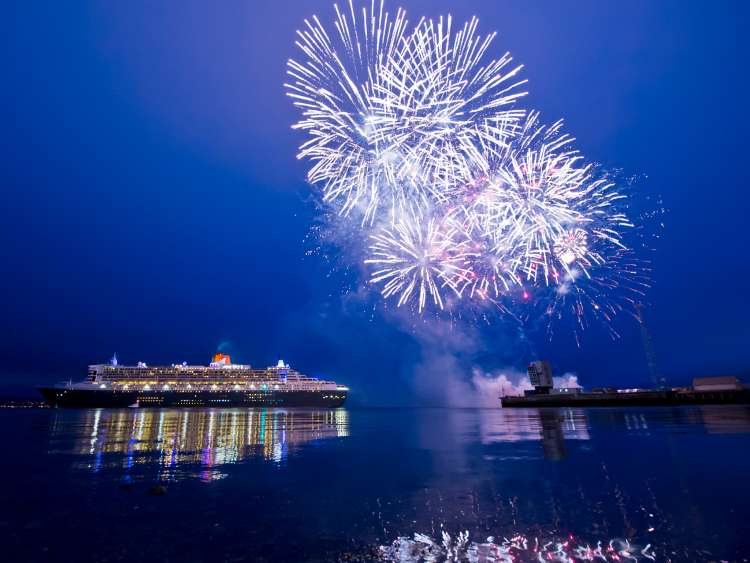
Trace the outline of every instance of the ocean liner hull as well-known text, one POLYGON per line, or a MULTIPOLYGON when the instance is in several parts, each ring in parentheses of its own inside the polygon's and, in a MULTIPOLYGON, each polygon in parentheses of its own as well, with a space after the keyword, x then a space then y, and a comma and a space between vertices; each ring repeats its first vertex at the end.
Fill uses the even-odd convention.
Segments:
POLYGON ((254 391, 196 391, 192 392, 180 391, 157 391, 149 392, 114 390, 69 389, 57 387, 39 387, 38 389, 47 404, 54 407, 85 408, 150 407, 313 407, 333 408, 342 406, 346 399, 346 393, 341 391, 337 392, 310 390, 252 392, 254 391))

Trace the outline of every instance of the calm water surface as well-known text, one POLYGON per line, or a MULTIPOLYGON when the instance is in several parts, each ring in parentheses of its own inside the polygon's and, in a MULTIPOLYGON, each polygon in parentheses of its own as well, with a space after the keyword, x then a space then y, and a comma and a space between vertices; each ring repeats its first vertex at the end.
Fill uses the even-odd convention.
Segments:
POLYGON ((2 410, 0 416, 3 455, 0 467, 0 551, 6 561, 329 561, 372 558, 378 546, 418 532, 437 537, 443 529, 453 534, 465 530, 476 540, 520 534, 547 542, 567 538, 594 545, 615 538, 640 548, 650 544, 657 561, 745 561, 750 552, 750 407, 706 407, 678 409, 516 410, 394 409, 350 410, 148 410, 2 410))

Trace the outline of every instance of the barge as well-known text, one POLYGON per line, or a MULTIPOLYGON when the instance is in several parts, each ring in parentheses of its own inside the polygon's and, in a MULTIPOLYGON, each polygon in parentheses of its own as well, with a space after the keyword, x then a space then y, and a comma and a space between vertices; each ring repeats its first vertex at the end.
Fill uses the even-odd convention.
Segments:
POLYGON ((750 404, 750 390, 741 384, 736 377, 713 377, 695 378, 691 387, 681 387, 658 389, 629 389, 599 388, 586 392, 580 387, 554 388, 550 363, 543 361, 537 361, 528 366, 529 379, 534 389, 525 391, 524 396, 504 396, 499 399, 503 408, 579 407, 631 407, 701 405, 732 404, 750 404))

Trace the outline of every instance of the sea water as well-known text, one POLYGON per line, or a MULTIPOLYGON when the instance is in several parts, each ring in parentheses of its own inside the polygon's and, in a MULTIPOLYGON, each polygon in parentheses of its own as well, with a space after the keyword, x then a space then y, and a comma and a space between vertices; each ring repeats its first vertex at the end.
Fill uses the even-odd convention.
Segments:
POLYGON ((750 406, 714 406, 706 407, 635 409, 111 409, 0 409, 0 532, 2 559, 8 561, 261 561, 276 562, 397 560, 534 561, 543 560, 742 561, 750 554, 750 406))

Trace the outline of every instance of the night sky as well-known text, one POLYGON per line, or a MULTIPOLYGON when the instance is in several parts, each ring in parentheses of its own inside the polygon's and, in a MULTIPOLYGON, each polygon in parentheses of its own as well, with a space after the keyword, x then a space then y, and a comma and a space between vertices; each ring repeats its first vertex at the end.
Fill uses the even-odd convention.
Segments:
MULTIPOLYGON (((280 353, 298 370, 350 384, 355 401, 379 405, 420 398, 412 385, 415 370, 425 373, 426 344, 404 321, 340 295, 352 276, 335 273, 304 239, 315 216, 305 181, 306 164, 294 159, 302 135, 289 129, 298 114, 284 94, 285 60, 295 55, 294 32, 311 13, 332 21, 332 1, 253 2, 16 2, 5 8, 1 55, 3 69, 0 234, 0 383, 46 383, 83 376, 87 364, 107 360, 115 351, 124 363, 205 363, 219 347, 232 353, 234 360, 261 365, 275 362, 280 353)), ((748 373, 748 276, 747 111, 748 3, 674 1, 566 2, 391 0, 387 7, 405 6, 411 20, 451 12, 459 22, 476 13, 482 32, 500 31, 492 53, 508 50, 525 68, 530 94, 523 106, 538 108, 546 121, 564 118, 580 149, 591 159, 642 177, 636 187, 639 198, 662 198, 669 210, 654 259, 653 285, 646 314, 661 371, 675 384, 698 374, 748 373)), ((459 369, 523 366, 536 355, 550 358, 556 372, 576 372, 584 385, 633 385, 649 382, 639 327, 623 318, 618 341, 596 326, 585 332, 580 347, 562 330, 549 342, 543 333, 521 336, 506 327, 479 325, 462 331, 442 353, 460 355, 459 369)))

